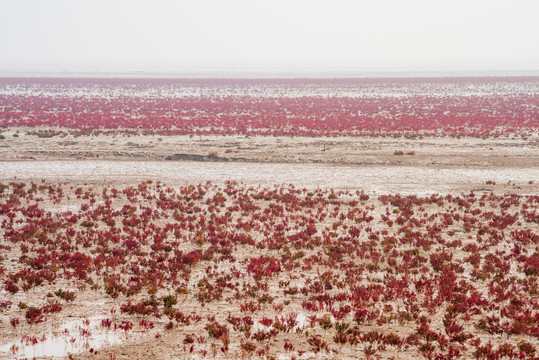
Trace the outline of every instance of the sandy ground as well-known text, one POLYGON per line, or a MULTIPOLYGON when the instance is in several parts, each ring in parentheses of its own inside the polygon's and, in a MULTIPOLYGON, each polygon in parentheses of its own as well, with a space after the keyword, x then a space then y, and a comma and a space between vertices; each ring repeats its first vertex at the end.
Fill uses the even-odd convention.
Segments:
POLYGON ((370 194, 383 194, 392 193, 426 195, 437 193, 443 194, 476 191, 493 191, 497 193, 511 192, 523 194, 537 193, 538 183, 533 179, 539 179, 539 168, 439 168, 408 166, 363 166, 311 164, 220 163, 184 161, 103 161, 97 160, 75 161, 23 161, 3 162, 0 171, 0 181, 8 182, 16 180, 44 180, 56 182, 86 183, 95 185, 106 184, 114 185, 135 184, 145 180, 159 180, 169 185, 178 186, 211 182, 220 186, 229 181, 237 181, 249 185, 272 186, 276 184, 293 184, 297 187, 312 189, 316 187, 354 190, 360 189, 370 194))
POLYGON ((47 179, 53 181, 62 181, 104 183, 137 183, 142 180, 159 178, 168 183, 182 185, 210 181, 219 184, 232 179, 255 185, 290 183, 303 187, 361 188, 368 192, 385 193, 457 193, 476 190, 537 194, 539 177, 539 138, 413 138, 312 138, 221 136, 142 136, 112 135, 40 138, 26 134, 27 129, 11 129, 3 133, 5 139, 0 141, 0 180, 8 181, 16 177, 20 179, 47 179), (401 150, 404 155, 394 155, 401 150), (490 180, 497 184, 485 184, 490 180))
POLYGON ((107 135, 74 137, 70 135, 65 137, 39 138, 34 135, 26 135, 27 129, 12 129, 2 133, 6 138, 0 141, 0 160, 19 160, 23 159, 48 160, 74 160, 98 158, 102 160, 149 160, 160 161, 176 154, 188 154, 209 157, 213 156, 215 161, 226 159, 236 162, 335 164, 358 166, 422 166, 431 168, 454 167, 470 168, 527 167, 539 167, 539 138, 435 138, 431 137, 420 139, 392 138, 388 137, 364 138, 338 137, 330 138, 266 137, 224 136, 145 136, 107 135), (415 152, 414 156, 406 155, 400 156, 394 155, 395 151, 415 152), (12 137, 18 132, 18 137, 12 137))

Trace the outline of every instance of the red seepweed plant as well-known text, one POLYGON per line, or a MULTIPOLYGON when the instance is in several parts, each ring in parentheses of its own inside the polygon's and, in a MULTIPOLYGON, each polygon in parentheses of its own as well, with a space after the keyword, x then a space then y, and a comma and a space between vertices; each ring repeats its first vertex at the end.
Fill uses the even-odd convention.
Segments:
POLYGON ((1 301, 0 310, 10 320, 12 332, 27 332, 60 317, 82 296, 108 297, 119 302, 118 309, 99 321, 103 331, 140 332, 156 335, 182 333, 186 354, 222 354, 228 356, 310 352, 349 352, 359 357, 372 357, 392 351, 405 349, 418 358, 534 358, 538 333, 537 318, 539 200, 537 196, 477 194, 414 196, 384 195, 372 198, 361 192, 297 189, 291 186, 249 188, 238 184, 189 186, 172 189, 160 183, 148 182, 119 189, 82 187, 69 190, 58 184, 11 183, 0 192, 1 257, 15 259, 12 266, 2 266, 2 286, 8 296, 22 296, 55 286, 45 302, 13 305, 13 301, 1 301), (62 204, 99 197, 103 199, 76 212, 48 213, 49 201, 58 201, 62 204), (35 200, 52 192, 55 200, 35 200), (17 311, 24 310, 25 318, 20 324, 17 311), (209 317, 198 315, 203 310, 209 317))

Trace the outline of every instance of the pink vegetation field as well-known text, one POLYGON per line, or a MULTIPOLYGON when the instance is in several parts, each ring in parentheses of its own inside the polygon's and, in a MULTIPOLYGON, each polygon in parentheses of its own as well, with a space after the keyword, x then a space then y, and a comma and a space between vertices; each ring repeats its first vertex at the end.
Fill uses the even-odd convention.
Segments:
POLYGON ((535 179, 539 145, 539 77, 500 78, 342 79, 30 79, 0 78, 0 178, 0 359, 24 358, 131 359, 229 359, 246 358, 289 359, 539 359, 539 198, 535 179), (413 195, 398 194, 409 181, 413 195), (309 139, 322 136, 343 137, 338 139, 309 139), (357 190, 354 184, 367 184, 371 187, 357 190))
POLYGON ((539 127, 539 77, 519 77, 515 78, 369 79, 265 79, 228 79, 188 80, 184 79, 0 79, 0 127, 63 127, 81 132, 118 130, 152 134, 219 134, 325 136, 444 135, 485 136, 527 135, 536 134, 539 127))
POLYGON ((383 195, 373 198, 360 191, 306 190, 291 186, 247 187, 231 182, 224 186, 203 185, 172 188, 158 182, 147 181, 136 186, 73 186, 56 183, 14 182, 0 186, 0 270, 3 291, 0 306, 1 328, 4 356, 42 355, 40 343, 58 339, 66 353, 81 351, 106 359, 150 356, 123 350, 98 342, 104 336, 142 343, 142 347, 176 358, 227 358, 277 356, 300 359, 309 357, 368 358, 385 357, 443 359, 467 358, 488 359, 536 359, 539 334, 539 196, 479 194, 416 196, 383 195))

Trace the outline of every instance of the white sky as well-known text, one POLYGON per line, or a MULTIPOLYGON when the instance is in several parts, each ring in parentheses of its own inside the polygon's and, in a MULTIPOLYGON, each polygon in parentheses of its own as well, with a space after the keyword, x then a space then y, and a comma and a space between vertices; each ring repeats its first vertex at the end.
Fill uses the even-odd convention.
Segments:
POLYGON ((229 69, 324 68, 407 67, 480 67, 539 68, 539 0, 368 0, 196 0, 190 1, 150 0, 0 0, 0 68, 29 67, 90 68, 94 67, 197 70, 206 68, 229 69))

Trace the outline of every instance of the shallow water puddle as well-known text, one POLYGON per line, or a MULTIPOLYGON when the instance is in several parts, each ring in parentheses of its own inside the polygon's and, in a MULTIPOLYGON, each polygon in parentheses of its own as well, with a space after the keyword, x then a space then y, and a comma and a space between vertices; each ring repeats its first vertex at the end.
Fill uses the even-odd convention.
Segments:
POLYGON ((24 358, 44 357, 63 358, 69 355, 92 350, 98 350, 104 347, 116 345, 139 338, 148 333, 148 331, 124 331, 120 324, 113 325, 109 328, 102 325, 102 318, 95 317, 83 320, 79 319, 65 323, 57 328, 62 330, 53 331, 39 335, 22 335, 19 340, 5 344, 0 345, 0 357, 9 356, 24 358))

